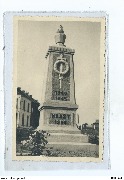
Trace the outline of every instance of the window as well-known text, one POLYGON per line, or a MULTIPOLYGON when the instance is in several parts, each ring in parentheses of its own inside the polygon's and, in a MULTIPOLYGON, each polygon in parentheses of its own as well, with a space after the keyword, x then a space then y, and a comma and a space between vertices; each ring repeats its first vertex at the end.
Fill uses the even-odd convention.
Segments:
POLYGON ((18 116, 17 112, 16 115, 16 121, 18 117, 18 116))
POLYGON ((23 110, 25 110, 25 99, 23 105, 23 110))
POLYGON ((22 116, 22 126, 24 126, 24 113, 22 116))
POLYGON ((18 97, 16 103, 16 107, 18 110, 18 97))
POLYGON ((18 117, 18 113, 16 113, 16 127, 20 126, 19 125, 18 117))
POLYGON ((30 104, 28 103, 27 113, 28 111, 29 113, 30 104))
POLYGON ((29 116, 27 116, 27 127, 29 124, 29 116))

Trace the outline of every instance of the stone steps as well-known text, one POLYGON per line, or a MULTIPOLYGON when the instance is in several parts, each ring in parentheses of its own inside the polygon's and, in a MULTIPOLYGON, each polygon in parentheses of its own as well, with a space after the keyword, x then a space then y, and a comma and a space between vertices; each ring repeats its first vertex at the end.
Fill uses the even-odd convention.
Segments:
POLYGON ((81 132, 75 125, 74 127, 70 126, 66 126, 62 125, 64 126, 56 125, 51 125, 47 126, 46 124, 45 128, 43 125, 42 130, 43 130, 49 133, 59 133, 74 134, 81 134, 81 132))
POLYGON ((60 133, 73 134, 81 134, 81 131, 77 130, 63 130, 65 129, 61 130, 56 130, 58 129, 54 130, 49 130, 46 132, 51 133, 60 133))
POLYGON ((75 142, 82 143, 88 143, 88 136, 87 135, 79 134, 72 134, 58 133, 50 133, 50 136, 47 137, 48 142, 64 142, 62 143, 67 142, 71 142, 69 143, 74 142, 77 143, 75 142))

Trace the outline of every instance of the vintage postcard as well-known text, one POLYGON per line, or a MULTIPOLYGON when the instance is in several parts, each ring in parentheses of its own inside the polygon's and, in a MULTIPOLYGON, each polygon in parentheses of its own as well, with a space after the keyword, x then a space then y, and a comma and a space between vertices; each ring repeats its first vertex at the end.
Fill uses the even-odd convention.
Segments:
POLYGON ((105 87, 106 63, 105 65, 106 57, 105 51, 106 41, 106 17, 72 17, 50 16, 13 16, 13 78, 12 119, 12 160, 23 161, 27 160, 40 161, 85 162, 100 162, 103 160, 104 146, 104 117, 105 87))

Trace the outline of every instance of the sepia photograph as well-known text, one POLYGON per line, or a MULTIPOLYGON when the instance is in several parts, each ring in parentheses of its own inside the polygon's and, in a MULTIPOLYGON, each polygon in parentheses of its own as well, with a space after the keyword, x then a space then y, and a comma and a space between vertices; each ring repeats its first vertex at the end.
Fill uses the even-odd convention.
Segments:
POLYGON ((15 16, 13 19, 13 115, 12 119, 13 127, 13 148, 12 152, 13 156, 13 160, 56 161, 81 162, 101 162, 103 158, 104 149, 103 145, 104 141, 104 120, 105 82, 105 46, 106 42, 105 38, 106 30, 106 18, 104 17, 97 18, 67 17, 45 17, 41 16, 37 17, 23 16, 24 17, 15 16))

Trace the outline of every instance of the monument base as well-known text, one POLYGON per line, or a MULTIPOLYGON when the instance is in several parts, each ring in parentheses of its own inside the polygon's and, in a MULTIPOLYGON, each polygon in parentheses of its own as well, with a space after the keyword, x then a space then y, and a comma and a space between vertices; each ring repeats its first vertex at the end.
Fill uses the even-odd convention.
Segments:
POLYGON ((48 143, 46 146, 47 150, 51 151, 49 156, 56 157, 56 156, 59 157, 98 157, 99 151, 99 146, 95 144, 88 143, 88 136, 86 135, 81 134, 81 131, 75 127, 63 127, 63 129, 60 127, 59 126, 55 128, 55 125, 54 127, 50 126, 49 125, 47 130, 47 126, 45 126, 45 131, 51 135, 47 136, 48 143))

